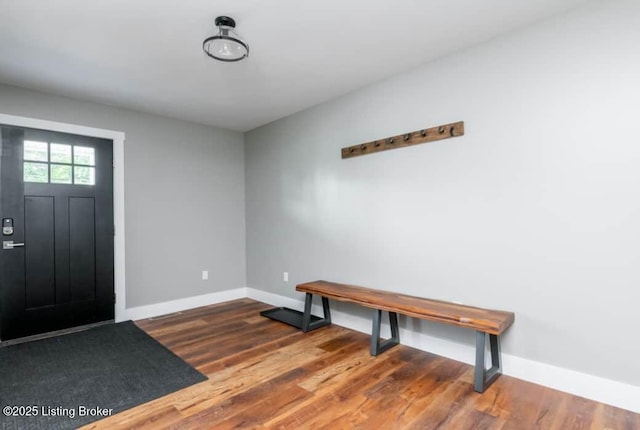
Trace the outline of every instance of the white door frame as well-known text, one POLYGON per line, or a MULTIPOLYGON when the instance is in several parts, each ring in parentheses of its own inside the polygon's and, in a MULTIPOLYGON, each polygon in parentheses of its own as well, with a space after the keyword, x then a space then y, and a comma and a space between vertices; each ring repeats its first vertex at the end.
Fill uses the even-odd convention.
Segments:
POLYGON ((101 129, 53 121, 17 116, 0 113, 0 124, 11 125, 20 127, 41 129, 100 138, 108 139, 113 141, 113 160, 114 166, 113 175, 115 236, 114 237, 114 290, 116 294, 115 313, 115 322, 126 320, 125 256, 125 236, 124 163, 124 148, 125 132, 101 129))

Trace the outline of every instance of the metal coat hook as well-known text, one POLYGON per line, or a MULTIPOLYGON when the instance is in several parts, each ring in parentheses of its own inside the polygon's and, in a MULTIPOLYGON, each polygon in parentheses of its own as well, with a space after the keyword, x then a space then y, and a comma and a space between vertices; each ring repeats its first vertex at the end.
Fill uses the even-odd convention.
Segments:
POLYGON ((405 134, 404 137, 404 141, 408 141, 410 138, 410 134, 408 133, 409 134, 405 134))
POLYGON ((421 137, 425 137, 426 135, 426 129, 425 131, 424 129, 420 131, 420 133, 421 137))
POLYGON ((445 130, 445 128, 446 127, 442 126, 438 128, 438 132, 439 134, 443 134, 445 130))
POLYGON ((389 144, 393 144, 394 143, 394 139, 393 138, 389 138, 388 141, 389 144))

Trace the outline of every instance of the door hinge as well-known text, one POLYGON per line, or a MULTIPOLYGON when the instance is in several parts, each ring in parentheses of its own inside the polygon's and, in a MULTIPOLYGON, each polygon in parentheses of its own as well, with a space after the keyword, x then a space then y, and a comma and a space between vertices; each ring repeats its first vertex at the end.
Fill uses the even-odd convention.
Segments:
POLYGON ((114 293, 113 296, 113 302, 115 305, 116 301, 116 293, 114 293))

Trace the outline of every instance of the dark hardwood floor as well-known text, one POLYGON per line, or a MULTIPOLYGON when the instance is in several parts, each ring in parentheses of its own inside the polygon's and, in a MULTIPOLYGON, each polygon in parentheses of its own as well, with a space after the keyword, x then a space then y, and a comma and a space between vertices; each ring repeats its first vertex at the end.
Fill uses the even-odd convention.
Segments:
POLYGON ((304 334, 292 327, 260 316, 259 311, 272 307, 246 298, 158 318, 136 321, 140 327, 207 376, 209 380, 89 425, 85 428, 107 429, 120 428, 222 429, 241 428, 326 429, 550 429, 564 430, 573 429, 640 429, 640 415, 502 375, 483 395, 473 391, 473 370, 471 366, 401 345, 375 357, 369 356, 369 336, 333 325, 304 334))

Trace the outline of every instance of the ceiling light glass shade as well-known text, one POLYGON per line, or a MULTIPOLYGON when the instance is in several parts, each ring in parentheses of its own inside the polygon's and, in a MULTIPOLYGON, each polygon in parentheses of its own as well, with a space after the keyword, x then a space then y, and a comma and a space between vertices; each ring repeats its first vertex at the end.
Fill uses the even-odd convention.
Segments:
POLYGON ((234 32, 235 22, 232 18, 221 16, 216 18, 215 23, 219 30, 218 34, 204 40, 203 45, 204 52, 209 56, 220 61, 229 62, 239 61, 249 56, 249 46, 234 32))

